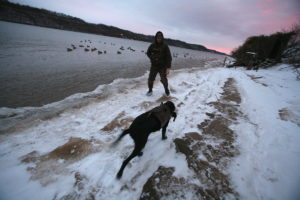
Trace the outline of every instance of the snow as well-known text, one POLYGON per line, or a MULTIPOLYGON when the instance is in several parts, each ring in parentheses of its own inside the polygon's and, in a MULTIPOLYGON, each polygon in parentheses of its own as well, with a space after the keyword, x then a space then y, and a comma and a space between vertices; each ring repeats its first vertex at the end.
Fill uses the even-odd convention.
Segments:
MULTIPOLYGON (((205 112, 213 112, 214 108, 207 103, 219 100, 224 84, 229 77, 235 79, 242 98, 240 106, 243 115, 238 122, 230 127, 237 135, 236 144, 239 148, 240 154, 232 160, 228 172, 231 178, 231 183, 242 199, 299 199, 300 195, 298 188, 300 184, 300 130, 299 126, 300 106, 300 85, 292 68, 286 65, 279 65, 267 70, 248 71, 243 68, 231 69, 219 67, 213 68, 208 65, 204 68, 183 69, 171 71, 169 78, 171 90, 171 99, 177 106, 177 112, 178 116, 175 122, 170 122, 167 132, 168 140, 161 141, 161 132, 151 134, 143 152, 144 156, 134 158, 126 167, 121 181, 114 178, 122 162, 133 150, 133 142, 129 136, 124 137, 116 148, 110 148, 110 144, 115 140, 124 128, 127 120, 136 116, 160 104, 160 100, 163 96, 163 88, 159 80, 155 82, 153 95, 149 97, 145 96, 147 89, 147 73, 139 78, 129 79, 119 79, 108 85, 102 85, 92 92, 83 94, 76 94, 60 102, 53 103, 40 108, 20 108, 16 109, 0 108, 1 119, 0 123, 9 122, 13 128, 7 129, 7 133, 0 134, 0 199, 16 200, 21 199, 59 199, 67 195, 81 194, 76 199, 84 199, 92 193, 96 199, 139 199, 144 184, 159 166, 171 167, 175 168, 174 176, 188 178, 193 177, 193 172, 189 169, 184 155, 176 152, 174 139, 183 137, 186 132, 201 132, 196 126, 208 118, 205 112), (84 139, 91 142, 92 149, 85 155, 76 157, 76 150, 72 149, 73 158, 48 159, 45 155, 68 142, 71 137, 84 139), (39 159, 35 161, 24 162, 24 158, 34 151, 39 159), (121 124, 106 131, 102 129, 112 121, 116 121, 121 124), (291 114, 282 119, 279 113, 282 108, 291 114), (83 102, 72 107, 65 107, 66 102, 76 102, 83 102), (30 118, 34 113, 38 118, 30 118), (76 179, 76 175, 80 174, 80 178, 76 179)), ((203 184, 195 181, 197 185, 203 184)))
MULTIPOLYGON (((300 112, 299 97, 300 96, 299 83, 291 69, 285 68, 287 66, 279 66, 269 70, 263 70, 257 73, 253 72, 247 72, 248 75, 261 76, 264 78, 258 79, 260 83, 249 87, 243 87, 243 102, 241 106, 244 113, 247 113, 247 120, 239 124, 237 128, 241 133, 238 138, 241 154, 239 158, 234 162, 240 166, 234 166, 232 170, 233 177, 238 181, 237 187, 240 188, 243 199, 298 199, 300 195, 298 188, 300 181, 300 175, 299 171, 300 167, 299 128, 299 124, 281 120, 277 112, 284 107, 296 113, 299 121, 300 112), (261 87, 262 82, 268 85, 261 87)), ((252 81, 244 77, 239 77, 238 81, 243 85, 250 85, 252 81)))

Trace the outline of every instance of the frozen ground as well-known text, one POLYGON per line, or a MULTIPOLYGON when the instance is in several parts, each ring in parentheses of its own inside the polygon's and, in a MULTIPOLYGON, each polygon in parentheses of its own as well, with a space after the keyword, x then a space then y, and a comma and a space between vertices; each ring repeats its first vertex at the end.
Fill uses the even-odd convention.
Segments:
POLYGON ((145 96, 147 75, 132 79, 119 79, 108 85, 102 85, 92 92, 73 95, 65 100, 38 108, 0 109, 0 120, 2 131, 0 138, 0 199, 16 200, 21 199, 147 199, 158 197, 162 199, 199 199, 203 198, 248 199, 285 199, 294 200, 299 199, 300 171, 300 127, 300 86, 292 67, 281 65, 268 70, 248 71, 241 68, 234 69, 220 68, 203 68, 183 69, 172 71, 170 75, 171 97, 164 97, 162 85, 157 81, 154 88, 154 95, 150 97, 145 96), (170 122, 167 132, 168 139, 162 142, 160 132, 155 132, 150 136, 142 157, 134 158, 126 168, 121 181, 114 178, 123 160, 129 155, 133 148, 133 143, 130 137, 126 135, 116 148, 109 148, 110 144, 135 117, 167 100, 172 100, 177 106, 178 117, 175 122, 170 122), (73 102, 74 106, 64 106, 69 102, 73 102))

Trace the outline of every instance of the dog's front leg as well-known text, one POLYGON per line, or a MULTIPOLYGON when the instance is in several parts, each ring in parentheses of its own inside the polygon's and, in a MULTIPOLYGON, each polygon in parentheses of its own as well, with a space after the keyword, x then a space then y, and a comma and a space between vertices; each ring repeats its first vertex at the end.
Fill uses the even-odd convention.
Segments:
POLYGON ((174 118, 173 120, 174 122, 177 117, 177 113, 175 112, 174 112, 172 114, 173 119, 174 118))
POLYGON ((163 126, 162 131, 162 140, 163 140, 167 139, 166 132, 167 126, 168 128, 169 121, 163 126))

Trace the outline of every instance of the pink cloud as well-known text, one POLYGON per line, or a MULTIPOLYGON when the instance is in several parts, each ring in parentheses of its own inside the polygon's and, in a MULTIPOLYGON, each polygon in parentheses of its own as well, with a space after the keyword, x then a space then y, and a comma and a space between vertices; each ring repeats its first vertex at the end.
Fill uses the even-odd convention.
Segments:
POLYGON ((257 30, 263 34, 270 34, 276 32, 285 30, 289 30, 294 25, 298 23, 299 23, 300 15, 298 14, 299 15, 287 16, 283 16, 279 17, 275 16, 270 17, 268 20, 263 20, 258 24, 256 26, 257 30))
POLYGON ((214 46, 205 46, 209 49, 211 49, 221 52, 228 54, 230 54, 232 50, 231 48, 218 47, 214 46))
POLYGON ((276 9, 273 7, 276 7, 276 3, 271 0, 258 0, 256 6, 256 8, 260 11, 260 15, 263 17, 264 17, 274 14, 274 13, 276 9))

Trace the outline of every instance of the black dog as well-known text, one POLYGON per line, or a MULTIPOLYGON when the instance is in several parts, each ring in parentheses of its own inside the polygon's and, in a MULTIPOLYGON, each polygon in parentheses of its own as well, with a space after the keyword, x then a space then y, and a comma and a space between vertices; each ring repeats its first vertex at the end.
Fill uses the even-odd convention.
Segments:
POLYGON ((130 129, 125 130, 113 144, 116 145, 126 134, 130 134, 135 143, 135 147, 133 151, 129 157, 124 161, 117 175, 118 180, 122 177, 123 171, 126 166, 130 160, 137 156, 142 156, 143 152, 142 151, 146 143, 151 132, 159 131, 162 127, 162 140, 167 139, 166 134, 166 129, 169 123, 169 121, 173 116, 175 122, 177 115, 175 111, 175 106, 173 102, 169 101, 156 107, 151 110, 140 115, 133 121, 129 128, 130 129))

